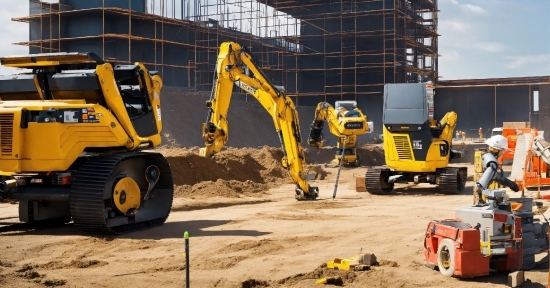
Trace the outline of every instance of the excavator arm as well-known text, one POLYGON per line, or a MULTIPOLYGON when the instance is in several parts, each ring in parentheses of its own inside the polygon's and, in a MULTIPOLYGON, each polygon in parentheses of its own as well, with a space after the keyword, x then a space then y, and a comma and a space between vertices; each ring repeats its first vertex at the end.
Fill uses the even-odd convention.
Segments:
POLYGON ((451 111, 446 113, 442 119, 438 122, 436 126, 432 126, 430 129, 433 136, 445 142, 449 146, 450 159, 462 158, 464 156, 462 152, 452 149, 451 144, 452 146, 452 140, 457 121, 457 117, 458 117, 456 112, 451 111))
POLYGON ((207 102, 208 112, 206 122, 202 125, 205 147, 200 149, 200 155, 209 157, 220 151, 228 139, 228 125, 227 116, 234 83, 247 93, 255 97, 271 116, 281 143, 284 156, 282 160, 282 166, 288 170, 293 181, 296 185, 296 200, 312 200, 318 197, 318 188, 308 185, 303 167, 305 160, 304 151, 301 145, 301 139, 298 116, 293 101, 280 89, 270 83, 267 78, 257 65, 253 56, 247 49, 234 42, 223 42, 221 46, 217 61, 213 87, 210 98, 207 102))
POLYGON ((448 142, 449 144, 452 140, 454 131, 456 126, 457 118, 457 113, 452 111, 451 112, 447 112, 444 116, 439 122, 437 128, 434 128, 441 130, 441 134, 437 137, 448 142))

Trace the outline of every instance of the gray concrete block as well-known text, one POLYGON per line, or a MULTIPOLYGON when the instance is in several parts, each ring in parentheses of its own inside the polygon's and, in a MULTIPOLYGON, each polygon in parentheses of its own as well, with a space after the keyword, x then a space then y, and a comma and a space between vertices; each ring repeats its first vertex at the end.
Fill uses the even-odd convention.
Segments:
POLYGON ((522 271, 515 271, 517 272, 513 272, 508 275, 508 286, 511 287, 518 287, 524 283, 524 272, 522 271))
POLYGON ((377 263, 376 256, 373 254, 367 253, 363 253, 365 254, 360 254, 359 257, 360 262, 365 265, 374 265, 377 263))

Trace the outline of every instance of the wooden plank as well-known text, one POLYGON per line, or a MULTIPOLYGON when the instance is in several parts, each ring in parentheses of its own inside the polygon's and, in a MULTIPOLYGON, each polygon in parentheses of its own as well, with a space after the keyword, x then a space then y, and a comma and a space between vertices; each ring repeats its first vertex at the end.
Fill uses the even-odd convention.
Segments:
POLYGON ((365 184, 365 177, 356 177, 356 191, 359 192, 367 192, 365 184))

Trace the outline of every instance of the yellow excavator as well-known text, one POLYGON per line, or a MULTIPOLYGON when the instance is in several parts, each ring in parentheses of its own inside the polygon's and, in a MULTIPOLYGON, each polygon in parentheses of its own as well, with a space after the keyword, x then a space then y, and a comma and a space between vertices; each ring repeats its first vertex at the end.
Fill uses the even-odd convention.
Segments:
POLYGON ((330 165, 334 166, 338 166, 342 163, 344 165, 356 167, 360 165, 360 160, 356 150, 357 135, 362 135, 370 131, 370 127, 372 127, 372 123, 368 123, 366 117, 358 107, 356 101, 347 100, 349 101, 335 101, 334 107, 327 102, 322 102, 317 105, 313 122, 311 126, 308 142, 310 146, 319 148, 323 146, 325 140, 323 137, 323 129, 325 121, 328 122, 329 131, 338 138, 335 158, 331 161, 330 165))
POLYGON ((19 219, 34 227, 68 222, 72 220, 77 228, 92 234, 120 234, 163 224, 169 214, 173 199, 173 186, 170 166, 161 153, 142 151, 160 145, 162 127, 160 101, 162 78, 153 71, 148 71, 142 63, 127 65, 116 65, 105 61, 93 53, 45 53, 0 58, 0 63, 7 67, 23 68, 29 71, 7 76, 0 76, 0 152, 1 198, 19 200, 19 219))
POLYGON ((440 121, 434 120, 434 88, 431 82, 425 83, 398 83, 386 84, 384 88, 383 115, 383 131, 384 151, 386 166, 369 167, 365 175, 365 183, 367 191, 372 194, 390 194, 394 188, 394 183, 429 183, 438 186, 440 193, 447 194, 458 194, 464 189, 467 176, 467 167, 448 167, 450 159, 463 157, 461 152, 452 149, 452 139, 457 120, 457 114, 453 111, 447 112, 440 121))
POLYGON ((288 170, 291 178, 296 185, 295 196, 296 200, 315 200, 318 196, 318 187, 309 186, 303 166, 305 162, 305 156, 301 141, 301 136, 298 115, 293 102, 289 97, 285 95, 284 88, 271 84, 259 67, 256 60, 246 46, 242 46, 233 42, 223 42, 220 47, 214 78, 214 83, 210 98, 206 104, 208 110, 206 122, 202 126, 202 136, 205 141, 205 147, 200 149, 200 156, 210 157, 221 150, 228 139, 228 125, 227 116, 234 84, 257 99, 260 103, 272 117, 278 135, 281 142, 283 153, 282 166, 288 170))

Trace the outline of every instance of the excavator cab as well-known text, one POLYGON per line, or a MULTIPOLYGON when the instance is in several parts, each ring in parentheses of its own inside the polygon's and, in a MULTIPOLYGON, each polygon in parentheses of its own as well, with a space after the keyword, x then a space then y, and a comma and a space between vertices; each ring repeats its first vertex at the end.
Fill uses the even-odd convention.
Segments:
POLYGON ((383 128, 384 150, 386 166, 370 167, 365 176, 367 191, 374 194, 387 194, 392 191, 395 182, 401 182, 428 183, 437 185, 441 193, 456 194, 463 190, 466 180, 466 167, 448 167, 449 159, 462 157, 461 153, 452 149, 452 138, 458 115, 453 111, 446 113, 444 117, 438 121, 433 118, 433 89, 431 83, 401 83, 397 84, 386 84, 384 90, 383 117, 383 128))

